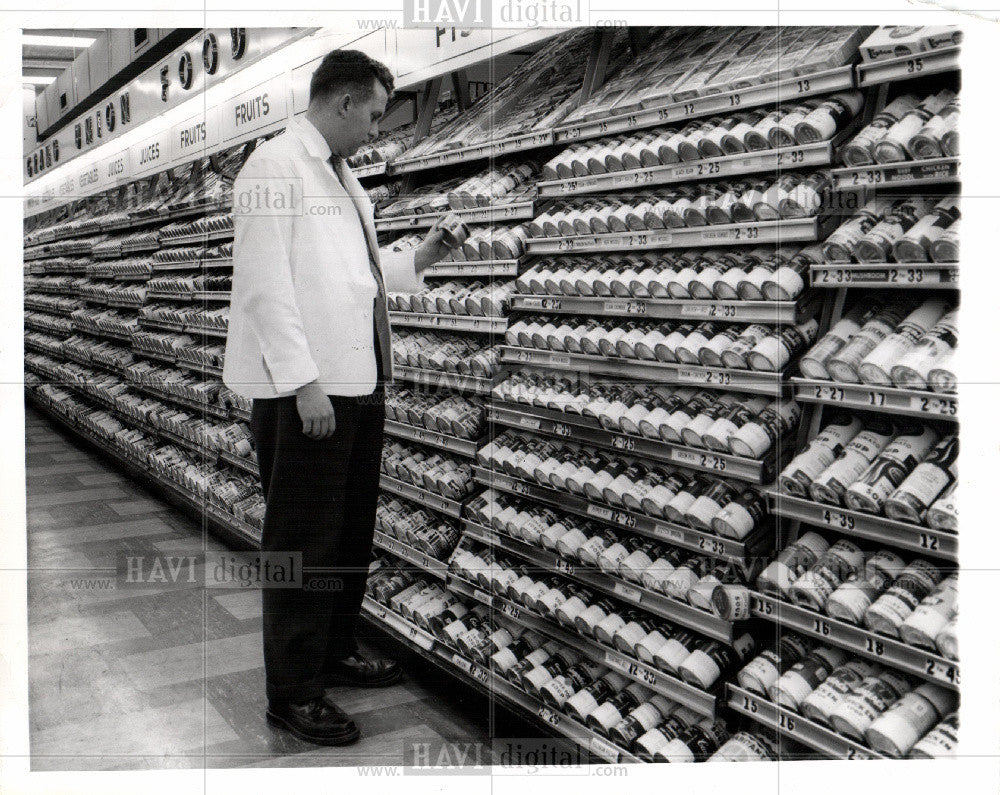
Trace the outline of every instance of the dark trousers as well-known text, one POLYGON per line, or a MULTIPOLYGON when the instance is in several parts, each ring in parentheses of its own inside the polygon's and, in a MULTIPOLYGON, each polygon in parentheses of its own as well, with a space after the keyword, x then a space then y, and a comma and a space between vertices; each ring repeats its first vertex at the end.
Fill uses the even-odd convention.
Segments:
POLYGON ((355 632, 371 556, 384 426, 384 392, 380 385, 374 394, 357 397, 331 396, 337 429, 329 440, 315 441, 304 435, 294 396, 254 400, 251 420, 266 507, 262 538, 263 551, 301 551, 305 583, 302 589, 265 588, 262 592, 263 632, 267 698, 272 702, 299 702, 322 696, 331 664, 357 651, 355 632), (313 590, 308 586, 311 580, 324 587, 313 590))

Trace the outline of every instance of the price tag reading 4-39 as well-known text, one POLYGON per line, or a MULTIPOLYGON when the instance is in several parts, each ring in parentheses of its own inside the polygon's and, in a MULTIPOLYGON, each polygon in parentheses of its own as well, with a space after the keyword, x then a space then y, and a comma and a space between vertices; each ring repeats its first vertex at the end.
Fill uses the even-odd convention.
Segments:
POLYGON ((843 529, 851 530, 855 528, 855 518, 847 514, 833 510, 823 510, 821 514, 821 521, 828 526, 843 529))

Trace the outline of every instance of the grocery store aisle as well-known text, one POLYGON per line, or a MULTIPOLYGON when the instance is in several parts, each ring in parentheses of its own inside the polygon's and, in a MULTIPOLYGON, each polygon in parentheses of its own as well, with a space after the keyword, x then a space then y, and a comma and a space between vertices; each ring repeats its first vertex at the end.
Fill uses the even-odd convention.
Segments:
MULTIPOLYGON (((490 710, 488 700, 427 668, 388 641, 367 637, 362 644, 368 651, 401 654, 409 674, 400 685, 380 690, 344 689, 340 705, 355 717, 362 731, 361 742, 345 748, 323 749, 270 729, 264 718, 264 677, 260 633, 259 594, 255 591, 205 589, 196 584, 116 585, 115 572, 117 556, 204 554, 209 564, 228 550, 191 519, 131 482, 102 457, 82 446, 29 406, 26 423, 30 719, 33 770, 70 770, 260 766, 309 766, 401 763, 404 740, 487 741, 490 710)), ((495 723, 496 734, 510 737, 519 729, 495 723)))

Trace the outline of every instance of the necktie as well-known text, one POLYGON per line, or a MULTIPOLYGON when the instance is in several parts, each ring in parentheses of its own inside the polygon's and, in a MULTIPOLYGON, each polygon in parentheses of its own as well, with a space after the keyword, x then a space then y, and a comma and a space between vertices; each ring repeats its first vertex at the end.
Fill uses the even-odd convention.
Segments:
POLYGON ((384 379, 386 383, 391 383, 393 378, 392 370, 391 337, 386 297, 383 278, 378 262, 378 246, 374 234, 365 223, 364 214, 365 210, 352 188, 346 173, 347 165, 343 158, 332 155, 329 161, 355 207, 364 233, 368 250, 370 267, 377 286, 377 292, 374 302, 374 320, 375 354, 378 365, 379 380, 384 379))

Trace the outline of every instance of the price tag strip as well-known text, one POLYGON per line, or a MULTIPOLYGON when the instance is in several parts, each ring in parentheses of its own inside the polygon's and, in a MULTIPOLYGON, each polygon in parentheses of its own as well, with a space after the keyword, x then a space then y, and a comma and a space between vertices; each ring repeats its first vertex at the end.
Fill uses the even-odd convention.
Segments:
POLYGON ((640 232, 618 233, 564 237, 534 238, 527 241, 528 254, 585 253, 622 250, 645 250, 682 248, 725 244, 744 245, 755 245, 780 242, 813 241, 819 238, 819 224, 816 218, 798 219, 709 226, 640 232))
POLYGON ((921 76, 959 70, 960 66, 960 47, 952 47, 911 56, 906 56, 861 63, 857 65, 857 85, 862 88, 875 84, 910 79, 921 76))
POLYGON ((959 182, 959 158, 943 157, 923 160, 851 168, 833 169, 832 174, 834 188, 844 190, 885 185, 894 187, 898 184, 916 185, 949 184, 959 182))
POLYGON ((230 229, 214 230, 188 235, 167 238, 160 241, 160 247, 170 247, 182 245, 189 245, 213 241, 234 239, 234 229, 230 229))
POLYGON ((776 396, 785 391, 784 372, 764 372, 720 369, 638 360, 576 354, 561 354, 521 347, 500 345, 501 362, 586 372, 592 375, 608 375, 653 382, 690 384, 705 387, 776 396))
POLYGON ((811 286, 823 288, 840 288, 850 286, 892 287, 902 289, 958 289, 959 267, 958 263, 888 263, 882 264, 825 263, 810 265, 811 286))
POLYGON ((548 146, 553 143, 553 134, 550 129, 467 147, 442 151, 410 159, 400 159, 390 164, 389 173, 399 174, 439 167, 439 166, 488 158, 548 146))
POLYGON ((363 599, 363 609, 379 622, 387 626, 404 639, 424 650, 429 651, 435 646, 435 640, 433 636, 388 608, 380 604, 366 595, 363 599))
POLYGON ((225 450, 218 451, 218 458, 234 467, 253 475, 259 477, 259 470, 257 464, 225 450))
POLYGON ((724 302, 718 301, 656 299, 615 299, 566 296, 540 297, 515 294, 511 296, 511 308, 515 310, 573 314, 592 316, 628 317, 662 319, 683 319, 694 318, 732 322, 791 324, 802 321, 804 312, 804 301, 791 302, 739 301, 724 302))
POLYGON ((514 277, 518 274, 519 266, 519 260, 483 260, 479 261, 449 262, 440 262, 425 269, 425 276, 493 276, 497 277, 504 276, 514 277))
POLYGON ((824 754, 830 759, 880 759, 885 757, 865 746, 848 739, 772 702, 732 684, 728 684, 728 707, 787 737, 824 754))
POLYGON ((484 395, 489 394, 493 386, 493 380, 475 377, 400 365, 394 365, 393 369, 394 375, 400 379, 429 386, 436 386, 484 395))
POLYGON ((222 377, 223 368, 217 366, 207 365, 199 363, 186 361, 182 359, 177 359, 174 365, 180 368, 199 373, 214 376, 218 378, 222 377))
POLYGON ((923 527, 872 515, 789 496, 770 490, 767 495, 771 513, 819 527, 829 527, 840 533, 886 544, 898 548, 949 561, 957 564, 957 536, 923 527))
POLYGON ((707 95, 684 102, 637 109, 633 112, 555 128, 555 143, 565 143, 660 125, 680 123, 692 118, 789 101, 802 97, 854 88, 853 70, 850 65, 830 70, 723 93, 707 95))
POLYGON ((137 382, 127 381, 128 386, 137 390, 145 392, 166 401, 172 402, 185 408, 198 412, 202 412, 219 419, 228 419, 229 415, 224 407, 193 401, 150 385, 137 382))
POLYGON ((846 384, 800 378, 791 378, 797 401, 845 406, 857 409, 958 422, 958 396, 915 390, 898 389, 858 384, 846 384))
POLYGON ((957 690, 960 682, 959 665, 940 656, 905 644, 899 641, 774 598, 760 593, 751 593, 751 611, 753 616, 775 622, 781 627, 803 633, 869 658, 877 660, 897 669, 957 690))
POLYGON ((696 470, 724 474, 729 477, 760 484, 764 482, 765 462, 657 441, 638 436, 626 435, 605 430, 596 422, 575 414, 509 403, 494 402, 488 410, 489 421, 515 428, 528 428, 540 434, 583 442, 608 450, 634 454, 649 459, 672 463, 696 470))
POLYGON ((443 562, 435 559, 415 548, 376 529, 373 537, 375 545, 399 558, 405 560, 425 572, 439 579, 445 579, 447 575, 447 565, 443 562))
POLYGON ((414 441, 441 449, 465 457, 474 458, 480 445, 485 443, 485 440, 467 440, 392 420, 386 419, 385 424, 385 432, 389 435, 414 441))
POLYGON ((429 328, 450 331, 476 332, 489 334, 494 333, 502 334, 506 332, 508 322, 506 317, 493 317, 446 314, 432 314, 389 311, 390 322, 393 326, 429 328))
POLYGON ((359 179, 385 174, 387 169, 387 163, 384 161, 352 167, 352 171, 355 177, 359 179))
POLYGON ((533 200, 506 204, 502 204, 432 213, 423 213, 414 215, 375 219, 376 232, 380 232, 432 227, 443 217, 453 214, 468 224, 478 224, 529 219, 534 217, 535 209, 533 200))
POLYGON ((462 503, 448 499, 382 473, 380 477, 380 488, 411 500, 431 509, 456 518, 461 517, 462 503))
POLYGON ((773 171, 781 167, 813 167, 827 165, 833 162, 833 145, 826 141, 809 145, 744 154, 712 158, 702 160, 560 180, 538 182, 537 187, 539 197, 558 197, 686 182, 696 180, 773 171))

